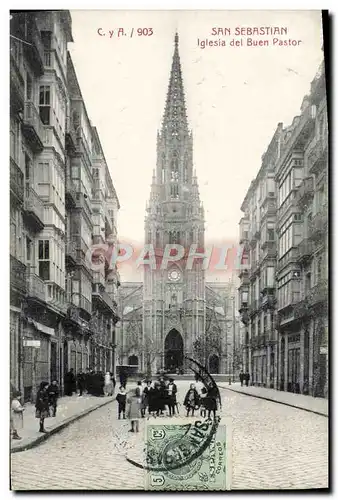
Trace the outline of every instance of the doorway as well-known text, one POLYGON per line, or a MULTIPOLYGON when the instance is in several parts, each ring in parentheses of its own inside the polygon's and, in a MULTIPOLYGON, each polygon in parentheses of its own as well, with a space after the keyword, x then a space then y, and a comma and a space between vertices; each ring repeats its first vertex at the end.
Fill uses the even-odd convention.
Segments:
POLYGON ((172 373, 176 373, 177 369, 183 368, 183 355, 184 357, 183 348, 183 339, 180 333, 176 329, 172 329, 167 335, 165 341, 165 369, 172 373))

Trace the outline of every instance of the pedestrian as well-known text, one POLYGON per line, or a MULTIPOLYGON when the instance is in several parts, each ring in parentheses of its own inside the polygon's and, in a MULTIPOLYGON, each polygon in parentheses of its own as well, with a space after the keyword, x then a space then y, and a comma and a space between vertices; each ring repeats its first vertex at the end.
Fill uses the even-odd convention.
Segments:
POLYGON ((208 412, 208 418, 212 417, 211 416, 211 412, 213 413, 214 419, 216 418, 217 402, 217 389, 213 388, 210 388, 207 392, 207 394, 204 401, 205 407, 208 412))
POLYGON ((167 388, 168 394, 168 402, 169 416, 175 415, 175 409, 177 402, 176 396, 177 392, 177 387, 175 383, 173 378, 169 378, 169 383, 167 388))
POLYGON ((184 406, 186 407, 187 411, 187 415, 188 417, 191 410, 192 416, 194 416, 194 410, 198 408, 199 404, 199 396, 195 386, 195 384, 190 384, 190 388, 186 394, 184 401, 184 406))
POLYGON ((116 380, 113 373, 111 372, 110 371, 112 386, 113 386, 112 393, 116 392, 115 391, 116 384, 116 380))
POLYGON ((98 374, 98 395, 100 396, 104 396, 105 394, 104 389, 105 381, 105 377, 103 371, 100 371, 98 374))
POLYGON ((126 397, 127 397, 125 388, 122 386, 121 385, 119 391, 117 394, 116 399, 118 403, 118 419, 121 419, 121 414, 123 414, 123 419, 126 419, 126 397))
POLYGON ((151 414, 154 416, 159 416, 160 412, 160 405, 161 407, 160 398, 161 396, 160 385, 158 381, 157 380, 152 388, 151 386, 148 394, 149 406, 149 414, 151 414))
POLYGON ((73 392, 75 392, 76 382, 76 380, 73 367, 65 374, 64 379, 65 396, 72 396, 73 392))
POLYGON ((139 420, 141 416, 140 392, 140 391, 139 387, 136 388, 129 393, 127 400, 128 405, 128 417, 131 422, 131 427, 130 432, 139 432, 139 420))
POLYGON ((23 413, 25 409, 21 404, 20 400, 21 394, 19 391, 13 391, 12 395, 13 397, 11 404, 11 431, 12 439, 18 440, 23 439, 19 436, 18 431, 23 429, 23 413))
POLYGON ((82 370, 81 368, 79 372, 77 375, 77 387, 79 391, 79 397, 81 397, 85 388, 85 375, 82 370))
POLYGON ((245 385, 248 387, 249 386, 250 376, 249 372, 246 372, 245 377, 245 385))
POLYGON ((37 393, 35 406, 36 410, 35 415, 39 420, 40 425, 39 432, 45 433, 47 432, 44 428, 44 420, 50 416, 49 412, 48 383, 44 381, 40 383, 40 387, 37 393))
POLYGON ((164 415, 164 411, 167 404, 167 390, 165 380, 162 375, 160 379, 158 387, 159 388, 158 401, 158 415, 164 415))
POLYGON ((243 385, 244 377, 244 373, 241 371, 240 370, 239 377, 241 385, 242 387, 243 385))
POLYGON ((55 417, 56 415, 57 406, 57 402, 59 395, 59 388, 58 384, 56 380, 53 380, 47 391, 48 392, 49 406, 52 410, 52 416, 55 417))
POLYGON ((146 383, 146 386, 143 391, 143 416, 145 416, 145 413, 148 407, 148 413, 150 413, 149 406, 150 394, 149 396, 152 385, 152 382, 148 380, 146 383))
POLYGON ((200 399, 200 416, 203 418, 207 417, 206 416, 206 402, 207 390, 204 386, 201 390, 200 399))
POLYGON ((113 386, 111 378, 111 375, 109 371, 107 371, 104 377, 104 392, 106 396, 112 396, 113 392, 113 386))

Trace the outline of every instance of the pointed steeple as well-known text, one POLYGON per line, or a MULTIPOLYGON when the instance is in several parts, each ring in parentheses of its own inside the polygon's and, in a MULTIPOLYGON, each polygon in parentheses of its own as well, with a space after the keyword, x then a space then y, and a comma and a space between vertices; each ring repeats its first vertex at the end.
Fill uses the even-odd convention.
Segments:
POLYGON ((162 133, 166 131, 170 133, 170 135, 176 136, 176 134, 188 133, 188 125, 186 113, 184 90, 182 76, 181 66, 178 46, 179 40, 177 32, 175 35, 175 45, 172 63, 169 85, 167 95, 162 127, 162 133))

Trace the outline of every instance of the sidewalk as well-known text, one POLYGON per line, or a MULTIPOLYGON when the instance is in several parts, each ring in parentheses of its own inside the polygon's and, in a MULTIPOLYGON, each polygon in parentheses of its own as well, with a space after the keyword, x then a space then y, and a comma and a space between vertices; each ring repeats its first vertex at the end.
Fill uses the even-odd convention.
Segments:
POLYGON ((24 428, 18 432, 22 439, 16 440, 11 439, 11 452, 23 451, 35 446, 74 421, 103 406, 115 400, 115 396, 109 397, 97 397, 88 395, 80 396, 74 395, 70 397, 63 397, 58 400, 58 406, 56 416, 45 419, 45 428, 49 433, 42 433, 38 432, 39 426, 39 420, 35 418, 35 405, 29 404, 25 404, 24 419, 24 428))
POLYGON ((328 400, 323 398, 317 398, 310 396, 275 390, 261 387, 249 386, 241 386, 240 383, 235 383, 230 385, 219 384, 219 387, 243 394, 258 398, 267 400, 286 405, 328 417, 329 410, 328 409, 328 400))

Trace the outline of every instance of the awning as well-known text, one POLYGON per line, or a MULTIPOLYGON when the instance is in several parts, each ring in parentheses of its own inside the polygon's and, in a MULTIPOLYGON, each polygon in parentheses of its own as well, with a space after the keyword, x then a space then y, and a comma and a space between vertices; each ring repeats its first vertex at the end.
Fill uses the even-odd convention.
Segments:
POLYGON ((33 323, 36 329, 48 335, 54 336, 55 334, 55 330, 42 324, 35 321, 33 321, 33 323))

